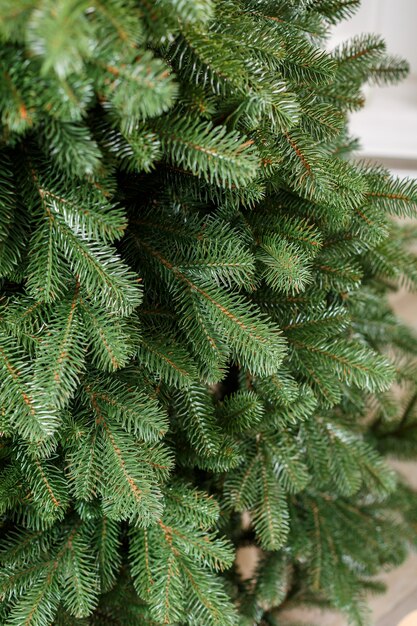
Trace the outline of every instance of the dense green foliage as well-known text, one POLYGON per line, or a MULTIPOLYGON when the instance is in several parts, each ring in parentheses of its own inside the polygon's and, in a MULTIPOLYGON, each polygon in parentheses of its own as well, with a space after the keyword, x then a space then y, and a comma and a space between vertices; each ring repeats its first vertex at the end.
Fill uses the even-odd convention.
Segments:
POLYGON ((391 177, 382 167, 348 160, 358 142, 347 133, 347 114, 363 106, 362 84, 397 81, 407 74, 407 63, 387 55, 380 37, 362 35, 329 53, 324 47, 331 25, 355 12, 360 0, 0 0, 1 65, 0 238, 0 394, 1 468, 0 623, 9 626, 166 625, 197 626, 281 626, 292 623, 286 609, 302 604, 330 607, 345 612, 356 626, 366 624, 365 593, 380 588, 373 575, 401 562, 415 538, 417 498, 396 476, 384 456, 417 456, 417 338, 393 315, 386 296, 400 285, 417 286, 417 261, 409 250, 417 228, 392 217, 416 215, 417 185, 391 177), (258 569, 245 581, 234 558, 240 547, 252 545, 259 551, 258 569))

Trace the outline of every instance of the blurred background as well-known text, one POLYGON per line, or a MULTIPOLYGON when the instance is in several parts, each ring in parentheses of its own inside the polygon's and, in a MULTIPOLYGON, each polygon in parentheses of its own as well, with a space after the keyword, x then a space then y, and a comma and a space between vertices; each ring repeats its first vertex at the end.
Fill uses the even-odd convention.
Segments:
MULTIPOLYGON (((346 20, 334 29, 328 44, 329 49, 357 34, 366 33, 382 34, 386 42, 388 52, 408 59, 411 69, 409 77, 397 86, 366 88, 366 108, 351 115, 351 135, 360 138, 361 148, 358 158, 381 163, 399 176, 417 177, 417 0, 362 0, 362 7, 351 20, 346 20)), ((417 554, 411 556, 403 566, 379 577, 387 584, 387 594, 370 598, 372 626, 417 626, 417 554)), ((392 303, 398 315, 417 330, 417 295, 402 290, 392 296, 392 303)), ((307 624, 312 622, 320 626, 348 626, 347 621, 339 615, 310 610, 291 612, 291 617, 307 624)), ((394 466, 405 475, 417 490, 417 463, 394 462, 394 466)), ((243 571, 249 573, 255 564, 256 555, 250 548, 239 559, 243 571)))
POLYGON ((408 59, 411 69, 409 77, 399 85, 368 88, 366 92, 367 100, 365 109, 351 115, 351 128, 352 134, 360 137, 362 146, 361 154, 365 157, 382 162, 403 175, 417 176, 417 0, 362 0, 361 9, 349 20, 345 21, 335 28, 329 43, 330 48, 355 35, 366 32, 382 34, 386 42, 388 52, 408 59))
MULTIPOLYGON (((362 0, 362 7, 351 20, 346 20, 335 28, 329 43, 329 49, 358 33, 369 32, 382 34, 386 42, 388 52, 408 59, 411 69, 409 77, 398 85, 386 87, 374 87, 366 89, 366 108, 351 115, 351 133, 360 138, 362 148, 359 157, 382 163, 400 176, 417 177, 417 0, 362 0)), ((393 301, 399 315, 417 328, 417 295, 410 295, 404 291, 394 297, 393 301)))
MULTIPOLYGON (((329 43, 330 48, 355 35, 365 32, 380 33, 385 39, 388 52, 408 59, 411 69, 409 77, 399 85, 368 88, 366 92, 366 107, 361 111, 351 115, 351 133, 360 138, 362 148, 360 156, 384 164, 400 176, 417 177, 417 0, 362 0, 361 9, 349 20, 345 21, 335 28, 329 43)), ((417 296, 403 291, 395 296, 393 300, 397 313, 404 319, 417 328, 417 296)), ((417 568, 415 574, 417 579, 417 568)))
MULTIPOLYGON (((354 35, 366 32, 381 34, 386 42, 388 52, 408 59, 411 69, 409 77, 397 86, 366 88, 366 108, 351 115, 351 134, 360 138, 361 146, 359 157, 382 163, 397 175, 417 178, 417 0, 362 0, 362 8, 349 20, 345 21, 335 28, 329 43, 329 49, 354 35)), ((417 626, 417 555, 412 555, 403 566, 380 577, 388 586, 387 594, 370 599, 373 626, 417 626)), ((392 303, 398 315, 417 329, 417 294, 410 294, 403 290, 392 296, 392 303)), ((306 611, 296 615, 306 621, 311 620, 321 626, 347 626, 346 620, 334 614, 306 611)), ((394 463, 395 467, 407 476, 417 490, 417 463, 394 463)))

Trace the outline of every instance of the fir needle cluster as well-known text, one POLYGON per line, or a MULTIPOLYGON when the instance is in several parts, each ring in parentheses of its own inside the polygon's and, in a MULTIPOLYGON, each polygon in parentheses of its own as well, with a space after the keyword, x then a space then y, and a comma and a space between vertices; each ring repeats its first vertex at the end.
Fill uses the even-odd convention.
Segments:
POLYGON ((391 311, 387 295, 401 285, 417 286, 417 262, 409 247, 417 235, 415 224, 395 219, 416 216, 417 184, 411 180, 398 180, 382 167, 349 159, 359 142, 348 134, 348 114, 364 105, 363 85, 393 83, 407 75, 407 63, 388 54, 380 36, 363 34, 329 52, 325 42, 332 26, 358 9, 357 0, 0 0, 0 371, 0 529, 0 622, 6 626, 285 626, 292 623, 287 609, 301 604, 341 610, 355 626, 367 625, 365 594, 381 589, 373 577, 382 569, 399 564, 416 538, 417 497, 387 465, 389 455, 410 459, 417 456, 417 338, 391 311), (259 565, 247 581, 235 561, 241 546, 257 549, 259 565))

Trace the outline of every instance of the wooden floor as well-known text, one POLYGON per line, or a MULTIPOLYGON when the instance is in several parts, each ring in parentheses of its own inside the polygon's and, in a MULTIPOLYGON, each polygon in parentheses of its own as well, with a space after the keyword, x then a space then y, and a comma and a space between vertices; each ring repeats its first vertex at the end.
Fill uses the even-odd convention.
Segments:
MULTIPOLYGON (((402 566, 379 576, 378 579, 384 582, 387 587, 387 592, 383 595, 369 598, 370 614, 370 623, 374 626, 397 626, 402 619, 412 612, 417 610, 417 553, 411 555, 402 566)), ((348 626, 348 621, 338 614, 307 609, 288 612, 285 616, 302 623, 315 624, 319 626, 348 626)), ((240 549, 238 557, 238 565, 244 575, 249 576, 253 573, 257 562, 257 551, 252 547, 240 549)), ((399 462, 392 462, 393 467, 407 478, 417 491, 417 463, 399 462)), ((417 626, 417 620, 412 622, 412 626, 417 626)))
MULTIPOLYGON (((370 598, 369 602, 371 610, 371 622, 373 626, 397 626, 402 619, 410 613, 417 610, 417 555, 412 555, 403 565, 394 571, 378 577, 385 581, 389 588, 386 595, 370 598)), ((291 618, 320 626, 348 626, 348 622, 338 614, 311 610, 297 610, 288 614, 291 618)))
MULTIPOLYGON (((405 563, 400 567, 379 577, 387 586, 387 593, 381 596, 370 597, 369 602, 371 613, 370 623, 374 626, 398 626, 401 620, 410 613, 417 610, 417 553, 411 555, 405 563)), ((292 611, 290 615, 293 619, 308 624, 314 623, 318 626, 348 626, 347 621, 338 614, 310 610, 292 611)), ((404 291, 399 293, 392 299, 392 303, 398 315, 417 330, 417 294, 409 294, 404 291)), ((250 575, 256 565, 257 555, 253 548, 246 548, 241 550, 237 560, 241 569, 246 575, 250 575)), ((403 474, 417 491, 417 462, 392 462, 393 467, 403 474)), ((417 621, 411 623, 417 625, 417 621)))
MULTIPOLYGON (((417 610, 417 554, 412 554, 402 566, 378 577, 387 584, 387 594, 380 596, 370 597, 369 602, 371 609, 371 626, 397 626, 402 619, 410 613, 417 610)), ((410 294, 405 291, 401 291, 392 298, 392 303, 398 315, 409 324, 417 329, 417 294, 410 294)), ((347 621, 336 614, 326 614, 309 610, 297 612, 294 618, 315 623, 319 626, 348 626, 347 621)), ((417 491, 417 463, 395 462, 391 464, 406 477, 417 491)))
MULTIPOLYGON (((397 626, 402 619, 410 613, 417 610, 417 553, 411 555, 402 566, 379 576, 378 579, 384 582, 387 586, 387 592, 383 595, 368 598, 371 612, 371 626, 397 626)), ((309 609, 292 611, 287 616, 305 623, 313 623, 319 626, 348 626, 347 620, 335 613, 326 613, 309 609)), ((417 490, 417 463, 396 462, 391 464, 408 479, 417 490)))
MULTIPOLYGON (((413 611, 417 610, 417 554, 413 554, 401 567, 381 577, 388 586, 388 590, 385 596, 370 599, 373 613, 373 623, 377 626, 396 626, 407 615, 413 611)), ((411 294, 405 291, 401 291, 392 298, 392 303, 398 315, 411 326, 417 329, 417 294, 411 294)), ((417 463, 406 463, 396 462, 392 465, 406 477, 413 487, 417 490, 417 463)))

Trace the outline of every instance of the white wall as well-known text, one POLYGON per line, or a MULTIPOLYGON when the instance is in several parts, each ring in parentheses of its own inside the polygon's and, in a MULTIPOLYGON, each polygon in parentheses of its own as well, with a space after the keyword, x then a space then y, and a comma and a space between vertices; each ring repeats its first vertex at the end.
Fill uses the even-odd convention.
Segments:
POLYGON ((350 20, 346 20, 335 29, 335 37, 343 39, 362 32, 371 32, 383 34, 390 52, 407 58, 411 64, 412 75, 417 76, 417 46, 416 42, 417 20, 417 0, 362 0, 362 5, 358 12, 350 20))
POLYGON ((407 58, 411 66, 411 72, 406 81, 397 86, 366 88, 367 106, 363 111, 353 114, 351 118, 351 130, 354 135, 360 137, 364 156, 381 160, 391 161, 417 175, 417 0, 363 0, 361 8, 351 20, 346 20, 335 28, 329 46, 335 45, 356 34, 370 32, 382 34, 387 43, 388 52, 407 58))

